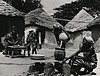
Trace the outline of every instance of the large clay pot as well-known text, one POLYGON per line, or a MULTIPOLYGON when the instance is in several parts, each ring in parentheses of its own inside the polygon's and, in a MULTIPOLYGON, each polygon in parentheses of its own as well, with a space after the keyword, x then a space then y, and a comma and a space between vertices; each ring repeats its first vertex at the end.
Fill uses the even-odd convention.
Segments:
POLYGON ((54 54, 55 60, 63 60, 65 57, 66 53, 64 48, 55 48, 54 54))

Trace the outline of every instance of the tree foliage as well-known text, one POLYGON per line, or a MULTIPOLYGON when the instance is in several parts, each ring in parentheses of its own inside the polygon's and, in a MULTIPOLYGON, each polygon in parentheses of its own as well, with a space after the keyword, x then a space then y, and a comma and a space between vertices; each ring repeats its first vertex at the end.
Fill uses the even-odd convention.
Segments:
POLYGON ((36 9, 37 8, 41 8, 42 6, 40 2, 40 0, 3 0, 5 1, 14 7, 23 12, 27 13, 31 11, 32 10, 36 9))
MULTIPOLYGON (((100 0, 77 0, 77 1, 69 3, 67 3, 59 7, 54 9, 55 10, 57 10, 56 14, 55 12, 53 16, 56 18, 66 19, 70 19, 70 20, 84 7, 90 8, 89 9, 89 11, 95 11, 99 10, 100 12, 100 0)), ((63 25, 65 25, 67 22, 62 21, 58 21, 63 25)))

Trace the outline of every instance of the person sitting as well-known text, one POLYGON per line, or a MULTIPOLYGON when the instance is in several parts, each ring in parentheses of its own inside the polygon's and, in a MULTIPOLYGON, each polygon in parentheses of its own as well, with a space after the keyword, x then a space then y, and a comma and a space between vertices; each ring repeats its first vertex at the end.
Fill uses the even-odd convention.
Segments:
POLYGON ((95 52, 94 46, 94 42, 92 38, 90 37, 84 37, 82 42, 79 47, 79 50, 77 52, 66 58, 62 61, 60 62, 55 62, 54 66, 52 63, 50 63, 45 65, 44 68, 44 76, 53 76, 55 73, 55 69, 59 72, 60 72, 62 76, 70 76, 71 74, 75 76, 88 74, 92 73, 90 74, 96 74, 93 72, 93 68, 94 70, 97 66, 97 60, 98 62, 97 57, 97 56, 95 52), (78 54, 83 53, 83 56, 82 56, 78 54), (69 59, 69 60, 67 63, 66 61, 69 59))
MULTIPOLYGON (((13 28, 12 31, 9 32, 5 37, 4 42, 6 43, 5 48, 6 48, 5 53, 6 54, 8 54, 8 46, 12 46, 20 44, 19 43, 19 36, 13 28)), ((16 50, 16 52, 17 52, 17 51, 16 50)))
POLYGON ((75 53, 73 54, 69 57, 64 59, 63 61, 65 61, 69 59, 72 60, 70 62, 71 70, 72 68, 72 73, 76 76, 78 76, 78 74, 83 74, 81 75, 85 74, 94 73, 92 72, 94 68, 95 69, 97 66, 97 56, 95 52, 94 43, 93 39, 91 38, 93 37, 84 37, 82 42, 79 47, 79 50, 75 53), (83 56, 79 56, 80 53, 83 53, 83 56))

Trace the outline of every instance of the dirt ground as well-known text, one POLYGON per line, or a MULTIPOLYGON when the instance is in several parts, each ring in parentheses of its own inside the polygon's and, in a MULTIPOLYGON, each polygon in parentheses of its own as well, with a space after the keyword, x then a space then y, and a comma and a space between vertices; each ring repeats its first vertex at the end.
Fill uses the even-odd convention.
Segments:
MULTIPOLYGON (((0 76, 25 76, 25 72, 27 72, 27 69, 28 71, 30 65, 31 65, 35 62, 41 62, 39 61, 44 62, 53 62, 54 60, 54 56, 53 58, 54 53, 54 49, 42 49, 37 52, 40 54, 46 55, 45 56, 45 60, 33 60, 29 57, 23 57, 15 58, 5 57, 1 52, 0 55, 0 76)), ((98 61, 98 66, 94 71, 98 74, 96 75, 94 76, 100 76, 100 70, 99 72, 100 68, 100 53, 97 53, 98 61)), ((66 56, 70 56, 73 52, 74 51, 66 51, 66 56)))

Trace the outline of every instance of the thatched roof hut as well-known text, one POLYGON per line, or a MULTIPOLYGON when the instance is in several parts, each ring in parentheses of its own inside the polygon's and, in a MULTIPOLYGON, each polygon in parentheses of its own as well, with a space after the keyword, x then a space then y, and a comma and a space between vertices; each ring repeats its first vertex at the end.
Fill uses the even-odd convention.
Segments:
POLYGON ((24 16, 24 13, 21 12, 7 3, 2 0, 0 2, 0 15, 13 16, 24 16))
POLYGON ((66 46, 71 46, 70 47, 78 50, 80 42, 81 42, 83 37, 85 36, 82 36, 87 34, 89 37, 89 35, 92 36, 93 39, 95 43, 94 44, 95 49, 96 51, 100 51, 100 16, 99 16, 95 18, 83 9, 69 22, 66 26, 65 25, 66 30, 70 32, 71 38, 70 42, 71 40, 71 44, 69 45, 69 44, 66 46))
POLYGON ((69 48, 78 49, 79 47, 80 42, 82 41, 82 35, 84 30, 85 32, 88 28, 86 27, 90 24, 89 23, 93 21, 94 19, 90 14, 83 9, 81 10, 80 10, 78 14, 69 22, 65 25, 65 28, 70 34, 71 39, 70 40, 66 46, 67 48, 68 46, 67 50, 69 48))
POLYGON ((24 37, 27 37, 28 31, 34 29, 38 29, 39 33, 38 31, 38 38, 36 38, 40 40, 38 40, 39 42, 40 43, 46 43, 51 44, 49 43, 53 44, 51 45, 56 44, 56 39, 54 35, 53 30, 54 29, 53 26, 57 27, 55 26, 61 26, 61 24, 60 24, 52 17, 47 14, 42 8, 38 8, 38 9, 32 11, 25 15, 25 24, 26 28, 25 29, 25 34, 26 36, 24 37))
POLYGON ((4 36, 9 32, 11 27, 14 26, 16 26, 18 32, 21 37, 24 33, 24 14, 25 13, 21 12, 7 3, 5 1, 1 0, 0 3, 0 27, 1 25, 0 30, 0 36, 4 36))
POLYGON ((87 25, 89 25, 89 23, 93 21, 94 18, 88 13, 83 9, 72 19, 72 20, 65 25, 65 29, 70 32, 73 32, 81 30, 87 29, 87 25))
POLYGON ((25 24, 28 25, 35 25, 33 24, 44 27, 51 29, 53 29, 53 26, 57 26, 56 25, 60 26, 60 24, 52 17, 47 14, 42 8, 38 8, 38 9, 32 11, 25 15, 25 24))

